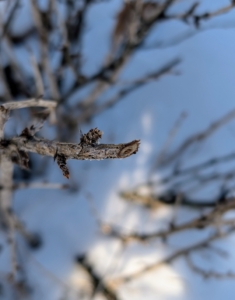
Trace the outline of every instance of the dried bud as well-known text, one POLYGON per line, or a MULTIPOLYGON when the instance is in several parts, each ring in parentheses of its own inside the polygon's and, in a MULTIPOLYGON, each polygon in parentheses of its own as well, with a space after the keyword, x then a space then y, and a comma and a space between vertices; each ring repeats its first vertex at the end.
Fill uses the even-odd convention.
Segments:
POLYGON ((59 167, 62 171, 63 172, 63 176, 67 178, 68 180, 70 176, 69 170, 66 163, 66 157, 63 155, 61 155, 57 154, 56 156, 56 160, 59 167))
POLYGON ((40 123, 39 121, 37 125, 31 125, 28 129, 27 127, 21 132, 20 136, 23 137, 29 138, 34 136, 43 126, 43 122, 44 123, 42 120, 40 123))
POLYGON ((102 131, 101 131, 97 128, 93 128, 95 129, 91 129, 87 134, 83 134, 80 140, 80 144, 93 145, 94 145, 98 144, 98 140, 102 138, 102 131))

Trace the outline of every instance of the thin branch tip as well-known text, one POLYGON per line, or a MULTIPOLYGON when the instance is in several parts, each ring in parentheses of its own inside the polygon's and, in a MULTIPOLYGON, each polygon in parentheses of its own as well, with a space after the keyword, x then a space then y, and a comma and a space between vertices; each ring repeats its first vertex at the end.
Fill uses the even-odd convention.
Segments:
POLYGON ((118 155, 121 158, 125 158, 137 153, 140 145, 140 140, 135 140, 131 142, 124 145, 124 146, 120 151, 118 155))

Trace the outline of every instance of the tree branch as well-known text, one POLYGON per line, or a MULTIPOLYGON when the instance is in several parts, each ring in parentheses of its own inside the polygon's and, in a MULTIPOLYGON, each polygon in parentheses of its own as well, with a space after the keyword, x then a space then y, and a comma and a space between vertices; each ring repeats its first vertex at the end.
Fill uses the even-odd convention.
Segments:
POLYGON ((97 129, 91 129, 88 133, 83 135, 79 144, 65 143, 47 140, 46 139, 34 137, 36 131, 34 125, 29 128, 25 128, 22 132, 20 136, 7 140, 1 140, 0 143, 1 154, 11 158, 16 156, 20 166, 24 166, 22 160, 27 156, 27 152, 31 152, 46 156, 51 156, 55 158, 59 166, 63 172, 63 175, 67 178, 69 178, 69 171, 66 164, 66 159, 89 160, 97 160, 110 159, 125 158, 137 153, 139 147, 140 141, 135 139, 131 142, 123 144, 98 144, 98 139, 102 137, 102 132, 97 129))
POLYGON ((233 226, 223 233, 217 232, 210 236, 200 241, 199 242, 183 248, 179 250, 157 262, 144 267, 137 271, 129 275, 125 275, 122 277, 110 280, 109 285, 115 287, 113 288, 117 288, 121 285, 127 283, 136 279, 142 276, 147 273, 155 270, 159 268, 163 265, 172 263, 172 262, 180 257, 186 256, 191 253, 199 250, 210 245, 210 243, 216 240, 221 239, 227 236, 232 233, 234 233, 234 226, 233 226))

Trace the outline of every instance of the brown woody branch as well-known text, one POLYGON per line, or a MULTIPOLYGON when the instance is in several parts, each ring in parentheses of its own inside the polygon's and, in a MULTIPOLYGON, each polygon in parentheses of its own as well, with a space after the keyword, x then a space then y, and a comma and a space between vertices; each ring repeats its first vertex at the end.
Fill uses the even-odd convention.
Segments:
POLYGON ((92 284, 93 290, 93 294, 91 298, 93 299, 93 298, 98 292, 103 294, 107 300, 117 300, 119 299, 117 295, 112 289, 109 285, 108 286, 99 274, 95 271, 93 267, 89 262, 86 257, 87 256, 80 256, 76 258, 76 262, 81 265, 88 274, 90 278, 90 280, 92 284))
POLYGON ((190 255, 191 254, 189 254, 185 256, 185 259, 190 269, 197 274, 201 276, 205 279, 213 278, 220 279, 224 279, 228 278, 233 279, 235 278, 235 273, 230 271, 224 273, 213 270, 207 270, 196 265, 190 255))
POLYGON ((123 144, 96 144, 92 145, 88 144, 80 144, 64 143, 33 137, 26 137, 18 136, 20 137, 15 137, 10 140, 2 140, 1 145, 2 153, 10 153, 17 150, 31 152, 46 156, 50 156, 54 157, 58 155, 63 155, 66 159, 89 160, 95 160, 124 158, 128 157, 137 152, 139 147, 140 141, 138 140, 133 140, 132 142, 123 144))
POLYGON ((169 264, 181 257, 184 257, 190 254, 209 246, 212 242, 223 238, 235 232, 234 231, 235 228, 234 225, 230 227, 227 230, 222 233, 221 232, 217 232, 210 236, 198 242, 174 252, 174 253, 167 256, 161 260, 149 265, 144 267, 137 271, 131 274, 122 276, 118 278, 112 279, 111 278, 108 285, 112 286, 117 289, 120 285, 127 283, 136 279, 144 275, 149 272, 154 271, 166 264, 169 264))
POLYGON ((122 233, 115 228, 107 224, 101 225, 101 229, 106 232, 106 234, 112 237, 120 238, 123 242, 129 242, 134 241, 145 242, 153 239, 160 238, 166 239, 167 237, 176 233, 186 231, 184 230, 196 229, 200 230, 210 226, 215 227, 222 226, 235 225, 235 221, 232 219, 227 219, 225 220, 221 217, 228 211, 235 209, 235 202, 233 198, 231 199, 227 199, 227 202, 219 204, 216 207, 206 214, 203 215, 188 222, 178 225, 171 223, 169 224, 169 228, 167 229, 151 233, 145 233, 141 234, 136 232, 128 234, 122 233))
MULTIPOLYGON (((125 158, 135 154, 138 150, 140 142, 139 140, 135 140, 129 143, 121 144, 98 144, 98 140, 102 137, 102 132, 96 128, 91 130, 86 134, 82 135, 81 139, 79 144, 65 143, 47 140, 42 138, 38 138, 34 136, 39 129, 33 125, 29 128, 25 128, 20 135, 9 140, 3 139, 0 142, 1 154, 6 156, 12 161, 17 162, 22 167, 28 167, 28 152, 31 152, 46 156, 50 156, 54 157, 66 178, 69 178, 69 171, 66 164, 66 159, 89 160, 95 160, 125 158)), ((9 102, 0 107, 1 109, 0 124, 3 128, 10 110, 33 106, 42 106, 52 108, 56 107, 56 103, 52 101, 39 100, 34 99, 18 102, 9 102)))
POLYGON ((189 10, 181 14, 171 15, 166 15, 162 18, 165 19, 177 19, 187 22, 191 19, 197 28, 200 24, 200 21, 204 20, 208 20, 214 17, 222 15, 232 10, 235 6, 235 2, 233 1, 230 2, 232 3, 228 5, 220 8, 216 10, 211 12, 207 12, 200 14, 195 13, 196 8, 200 5, 198 4, 200 3, 196 2, 189 8, 189 10))
MULTIPOLYGON (((78 123, 81 123, 88 120, 93 116, 99 114, 108 109, 112 107, 131 93, 142 87, 146 84, 153 80, 157 80, 163 76, 171 73, 172 72, 174 67, 178 65, 181 61, 180 58, 176 58, 164 64, 161 68, 158 69, 158 70, 148 74, 142 77, 131 83, 130 84, 129 86, 124 88, 120 90, 113 96, 109 99, 107 99, 104 103, 100 104, 96 104, 96 105, 92 102, 83 107, 84 103, 78 103, 77 107, 82 107, 83 109, 81 113, 78 117, 78 123)), ((115 82, 112 83, 115 84, 115 82)))
POLYGON ((191 136, 184 141, 175 151, 167 155, 166 154, 164 158, 162 158, 161 165, 162 166, 170 163, 177 158, 181 156, 192 146, 193 146, 198 143, 203 141, 214 133, 221 127, 229 122, 235 118, 235 109, 233 109, 223 116, 211 124, 204 130, 196 134, 191 136))

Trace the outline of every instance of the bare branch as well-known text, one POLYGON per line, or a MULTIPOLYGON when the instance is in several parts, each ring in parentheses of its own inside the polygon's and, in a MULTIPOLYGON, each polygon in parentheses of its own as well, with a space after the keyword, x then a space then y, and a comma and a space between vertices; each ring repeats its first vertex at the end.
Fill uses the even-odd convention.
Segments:
POLYGON ((191 19, 197 28, 199 26, 201 21, 204 20, 208 20, 212 18, 217 16, 222 15, 230 11, 235 7, 235 3, 232 1, 231 0, 231 4, 228 5, 220 8, 212 12, 206 12, 202 14, 198 14, 194 13, 199 4, 197 2, 193 4, 192 5, 189 9, 189 10, 184 13, 175 15, 166 15, 162 18, 165 19, 177 19, 187 22, 191 19))
POLYGON ((189 246, 181 249, 177 251, 163 259, 157 262, 144 267, 136 272, 129 275, 126 275, 122 277, 110 280, 110 285, 115 287, 117 288, 121 285, 127 283, 136 279, 140 277, 149 272, 154 271, 159 268, 164 264, 168 264, 177 259, 184 256, 197 251, 203 248, 204 248, 212 242, 216 240, 221 239, 229 235, 234 232, 235 227, 230 227, 228 230, 223 233, 217 232, 209 237, 204 239, 199 242, 189 246))
POLYGON ((14 101, 15 102, 8 102, 1 105, 6 109, 11 110, 24 108, 33 107, 39 107, 54 108, 58 105, 57 104, 55 101, 47 100, 43 100, 35 98, 31 98, 33 99, 23 100, 18 102, 14 101))
MULTIPOLYGON (((93 116, 99 114, 105 110, 110 108, 112 107, 120 101, 124 99, 124 97, 128 95, 134 91, 140 88, 144 85, 153 80, 157 80, 163 76, 167 74, 170 74, 173 68, 179 64, 181 60, 179 58, 175 58, 165 64, 158 70, 144 76, 131 83, 130 84, 129 86, 124 88, 117 92, 118 93, 103 103, 99 105, 90 105, 86 107, 83 110, 81 114, 78 118, 78 122, 81 123, 88 120, 93 116)), ((79 103, 78 105, 79 107, 83 106, 83 104, 79 103)))
POLYGON ((229 199, 223 204, 217 204, 210 212, 183 224, 177 225, 170 223, 168 229, 158 231, 158 232, 139 234, 141 233, 129 233, 131 234, 120 233, 116 228, 106 224, 100 226, 102 227, 110 229, 105 231, 108 233, 106 234, 113 237, 117 237, 126 242, 137 241, 141 242, 145 242, 157 238, 166 238, 171 235, 176 233, 191 229, 203 229, 207 227, 212 226, 216 227, 219 225, 235 225, 235 221, 231 219, 222 220, 222 217, 226 212, 235 208, 235 203, 234 199, 229 199))
POLYGON ((29 139, 18 136, 20 137, 15 137, 8 141, 8 145, 6 145, 5 141, 2 141, 1 146, 2 150, 6 152, 9 150, 12 151, 16 149, 24 151, 36 153, 42 155, 55 157, 56 153, 59 155, 64 155, 66 159, 89 160, 99 160, 113 158, 125 158, 134 154, 138 151, 140 140, 135 140, 129 143, 123 144, 102 144, 93 146, 88 144, 80 144, 64 143, 52 141, 40 138, 32 137, 29 139))
POLYGON ((89 160, 95 160, 125 158, 137 153, 140 142, 139 140, 135 140, 129 143, 123 144, 98 144, 98 139, 101 138, 101 132, 96 128, 91 130, 86 134, 81 137, 81 142, 78 144, 65 143, 57 142, 35 137, 34 132, 36 131, 26 128, 19 137, 14 137, 10 140, 2 140, 0 143, 0 147, 2 150, 2 154, 11 158, 14 153, 25 152, 31 152, 46 156, 52 156, 56 159, 59 166, 62 169, 64 177, 69 178, 69 171, 66 164, 66 159, 89 160))
POLYGON ((92 299, 94 297, 96 293, 100 292, 104 295, 107 300, 117 300, 119 299, 115 292, 110 288, 110 286, 105 283, 102 279, 95 271, 90 263, 88 262, 86 257, 84 256, 80 256, 76 258, 76 262, 78 263, 85 269, 89 276, 92 283, 93 289, 93 295, 92 299))
POLYGON ((178 131, 178 130, 182 123, 185 119, 187 115, 186 113, 181 113, 181 114, 175 123, 168 136, 167 139, 163 145, 163 146, 158 155, 157 158, 156 162, 152 169, 153 170, 155 170, 161 163, 163 157, 164 159, 165 154, 169 148, 169 147, 171 144, 178 131))
POLYGON ((7 121, 9 117, 9 109, 6 108, 2 106, 0 106, 0 138, 1 140, 4 136, 4 128, 5 124, 7 121))
POLYGON ((39 68, 38 64, 32 52, 30 51, 29 50, 30 55, 30 59, 32 67, 32 70, 34 75, 36 90, 36 96, 38 97, 42 97, 44 94, 44 87, 42 77, 39 68))
POLYGON ((200 267, 196 265, 192 259, 189 254, 185 256, 185 259, 190 269, 194 272, 206 279, 212 278, 221 279, 228 279, 226 278, 234 279, 235 277, 235 273, 230 271, 223 273, 213 270, 207 270, 200 267))
POLYGON ((165 165, 171 162, 184 153, 191 146, 206 139, 222 126, 226 124, 235 118, 235 109, 234 109, 216 121, 211 124, 204 130, 196 134, 191 136, 187 139, 172 153, 168 155, 163 159, 162 160, 161 166, 165 165))

